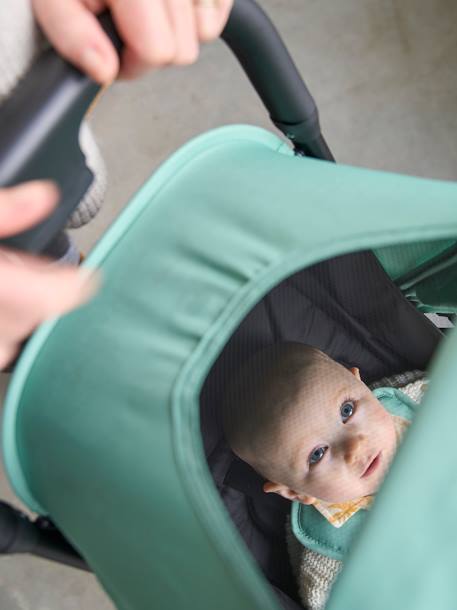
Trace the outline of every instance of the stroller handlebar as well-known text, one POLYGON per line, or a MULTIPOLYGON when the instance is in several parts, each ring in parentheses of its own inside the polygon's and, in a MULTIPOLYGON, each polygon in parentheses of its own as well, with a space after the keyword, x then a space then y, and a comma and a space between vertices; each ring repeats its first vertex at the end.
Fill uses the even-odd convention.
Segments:
POLYGON ((294 145, 295 149, 308 156, 334 161, 333 157, 322 136, 320 126, 317 107, 280 36, 270 19, 254 0, 235 0, 229 19, 221 36, 237 58, 246 74, 265 106, 272 121, 294 145))
MULTIPOLYGON (((61 201, 52 215, 32 228, 0 241, 0 245, 33 252, 42 252, 64 227, 67 219, 79 203, 93 180, 93 175, 85 163, 85 158, 79 146, 79 129, 84 116, 101 87, 50 48, 42 54, 0 109, 0 188, 35 179, 51 179, 57 183, 61 192, 61 201)), ((316 106, 279 35, 268 17, 253 0, 235 0, 229 19, 221 36, 234 53, 265 105, 273 122, 293 143, 298 153, 329 160, 333 158, 321 134, 316 106)), ((119 54, 123 47, 109 13, 105 12, 98 18, 119 54)))
MULTIPOLYGON (((59 56, 54 49, 50 48, 43 52, 0 109, 0 188, 35 179, 52 179, 59 186, 61 197, 58 205, 53 214, 32 228, 0 241, 0 245, 32 252, 42 252, 64 227, 69 216, 79 203, 93 181, 93 174, 87 166, 84 155, 79 146, 79 130, 84 116, 100 89, 100 85, 59 56)), ((122 45, 109 14, 105 12, 99 19, 115 47, 120 52, 122 45)))

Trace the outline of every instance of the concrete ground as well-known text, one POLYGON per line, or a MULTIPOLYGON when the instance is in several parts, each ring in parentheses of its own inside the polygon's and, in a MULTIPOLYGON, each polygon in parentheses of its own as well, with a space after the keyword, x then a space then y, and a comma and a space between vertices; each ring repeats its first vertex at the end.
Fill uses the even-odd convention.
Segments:
MULTIPOLYGON (((319 106, 324 135, 338 161, 345 163, 449 180, 457 180, 457 37, 455 31, 457 20, 457 3, 452 0, 259 0, 279 30, 319 106)), ((138 188, 158 165, 182 144, 203 131, 228 123, 250 123, 274 130, 259 100, 231 54, 221 42, 203 47, 198 64, 188 68, 172 68, 155 72, 134 83, 117 83, 106 92, 91 116, 91 123, 109 170, 109 185, 104 208, 89 226, 73 233, 75 239, 83 250, 88 251, 138 188)), ((5 610, 106 610, 113 607, 92 576, 32 557, 18 556, 0 558, 0 609, 5 610)), ((14 497, 3 475, 0 479, 0 497, 12 502, 14 497)), ((8 381, 8 375, 0 375, 0 403, 8 381)))

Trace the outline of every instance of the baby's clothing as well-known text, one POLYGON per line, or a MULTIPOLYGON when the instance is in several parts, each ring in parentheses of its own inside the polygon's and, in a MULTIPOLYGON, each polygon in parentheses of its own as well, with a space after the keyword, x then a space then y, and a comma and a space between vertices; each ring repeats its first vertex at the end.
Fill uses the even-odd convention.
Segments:
MULTIPOLYGON (((311 610, 321 610, 324 606, 333 583, 342 566, 343 557, 366 514, 373 501, 374 496, 368 496, 339 504, 320 501, 317 506, 306 506, 297 502, 293 503, 291 517, 287 530, 287 540, 292 566, 298 581, 300 597, 305 607, 311 610), (306 525, 301 528, 301 518, 306 525)), ((370 388, 393 418, 397 434, 397 446, 409 424, 415 410, 422 399, 428 383, 423 372, 413 371, 387 378, 373 384, 370 388)))

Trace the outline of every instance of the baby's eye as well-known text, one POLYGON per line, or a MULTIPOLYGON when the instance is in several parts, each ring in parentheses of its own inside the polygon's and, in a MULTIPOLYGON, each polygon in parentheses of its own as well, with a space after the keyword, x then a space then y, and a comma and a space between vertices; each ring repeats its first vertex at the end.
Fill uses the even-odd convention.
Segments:
POLYGON ((346 401, 341 405, 340 409, 340 413, 344 424, 351 416, 352 416, 355 410, 355 406, 353 402, 351 401, 346 401))
POLYGON ((308 461, 310 465, 316 464, 317 463, 321 460, 325 453, 327 449, 327 447, 319 447, 315 449, 310 453, 308 461))

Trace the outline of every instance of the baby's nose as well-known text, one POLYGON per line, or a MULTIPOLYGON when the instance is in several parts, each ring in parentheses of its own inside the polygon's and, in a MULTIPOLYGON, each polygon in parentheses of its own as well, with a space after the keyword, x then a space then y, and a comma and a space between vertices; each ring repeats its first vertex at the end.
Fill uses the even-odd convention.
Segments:
POLYGON ((361 453, 363 448, 366 443, 366 437, 362 434, 357 434, 348 437, 345 442, 344 447, 344 458, 347 464, 352 465, 360 461, 361 453))

